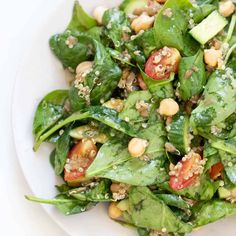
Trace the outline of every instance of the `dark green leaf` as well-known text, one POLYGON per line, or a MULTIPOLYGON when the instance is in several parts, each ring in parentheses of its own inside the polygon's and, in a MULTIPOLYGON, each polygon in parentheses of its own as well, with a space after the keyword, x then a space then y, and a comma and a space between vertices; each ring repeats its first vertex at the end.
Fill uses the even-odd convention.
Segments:
POLYGON ((154 33, 157 45, 161 44, 163 46, 167 46, 176 48, 187 56, 193 55, 197 51, 198 47, 193 48, 194 51, 190 50, 188 46, 191 46, 196 43, 193 39, 187 36, 188 25, 189 23, 188 13, 192 6, 189 0, 168 0, 162 8, 156 18, 154 25, 154 33), (186 36, 189 43, 186 45, 186 36), (169 15, 168 12, 172 12, 169 15))
POLYGON ((191 232, 192 226, 179 220, 173 213, 168 206, 165 205, 163 201, 158 199, 148 188, 144 187, 133 187, 129 194, 129 202, 130 214, 132 218, 133 224, 139 227, 154 229, 160 231, 164 228, 169 232, 177 232, 182 233, 191 232))
POLYGON ((96 203, 88 202, 83 202, 74 198, 68 196, 64 194, 60 194, 53 199, 45 199, 29 196, 25 196, 27 200, 29 200, 35 202, 46 204, 55 205, 56 208, 62 213, 66 215, 69 215, 81 213, 90 209, 95 205, 96 205, 96 203))
POLYGON ((65 112, 64 109, 64 105, 65 101, 68 96, 68 91, 66 90, 56 90, 52 92, 51 92, 44 97, 40 102, 36 110, 34 118, 33 127, 33 133, 35 137, 35 141, 36 140, 46 131, 58 122, 63 116, 65 112))
POLYGON ((104 26, 105 26, 105 33, 108 38, 112 41, 116 49, 120 51, 123 44, 124 44, 125 38, 127 38, 131 33, 131 28, 129 20, 127 16, 124 12, 119 10, 116 8, 111 8, 113 9, 109 9, 104 13, 102 21, 104 26))
POLYGON ((170 194, 155 194, 156 197, 163 201, 167 205, 176 207, 182 209, 189 209, 190 207, 190 205, 179 196, 178 195, 170 194))
POLYGON ((235 79, 234 75, 229 75, 229 72, 221 70, 216 70, 211 76, 206 84, 202 99, 196 109, 194 109, 191 115, 191 124, 196 128, 200 127, 204 127, 208 125, 215 125, 221 122, 231 115, 235 111, 236 107, 236 91, 234 87, 235 79))
POLYGON ((70 99, 72 106, 73 111, 79 110, 87 105, 96 105, 101 104, 101 100, 105 101, 110 98, 120 79, 121 75, 121 71, 119 67, 112 60, 109 54, 101 43, 86 36, 82 36, 78 39, 90 40, 96 53, 94 60, 92 69, 79 84, 73 84, 70 93, 70 99), (87 89, 87 93, 84 94, 82 89, 87 89), (88 92, 88 96, 85 95, 87 94, 88 92))
POLYGON ((111 201, 112 197, 110 190, 110 184, 111 184, 110 180, 106 179, 104 179, 97 183, 95 181, 95 186, 90 188, 82 187, 72 189, 67 192, 68 196, 71 196, 75 198, 76 199, 83 201, 102 202, 106 202, 111 201))
POLYGON ((89 46, 88 47, 89 42, 81 41, 77 34, 68 30, 61 34, 57 34, 51 37, 49 42, 50 46, 50 47, 53 52, 58 58, 62 63, 65 68, 69 68, 70 69, 75 70, 78 64, 89 59, 91 56, 91 50, 89 46), (75 42, 75 43, 72 47, 68 45, 68 41, 71 37, 75 42))
POLYGON ((75 0, 73 11, 72 17, 68 26, 67 29, 74 31, 85 31, 97 25, 96 21, 84 11, 82 7, 77 0, 76 2, 75 0))
POLYGON ((75 121, 83 120, 91 118, 99 121, 121 132, 133 137, 138 135, 137 134, 137 130, 136 130, 126 122, 122 120, 118 117, 118 113, 115 110, 100 106, 93 106, 95 107, 90 107, 86 109, 81 112, 76 112, 60 123, 56 125, 49 130, 41 136, 39 138, 35 144, 34 147, 35 151, 39 147, 41 143, 47 139, 52 134, 66 125, 75 121))
POLYGON ((149 104, 150 106, 150 111, 152 106, 151 101, 152 96, 149 91, 135 91, 131 93, 130 93, 127 99, 124 104, 124 108, 122 110, 119 114, 119 117, 124 120, 127 118, 129 118, 129 122, 132 124, 133 123, 143 122, 148 119, 148 117, 144 117, 137 111, 136 107, 136 103, 143 101, 149 104))
POLYGON ((209 223, 214 222, 228 215, 232 215, 232 214, 236 213, 236 203, 232 204, 232 203, 220 200, 211 200, 213 201, 204 202, 196 205, 193 209, 192 224, 193 222, 194 227, 198 227, 209 223))
POLYGON ((69 127, 67 128, 66 128, 56 144, 55 154, 54 161, 54 167, 56 175, 60 175, 63 172, 66 161, 68 157, 68 153, 70 148, 70 142, 71 136, 70 138, 69 133, 71 128, 69 127))
POLYGON ((206 80, 205 65, 203 61, 203 53, 200 49, 197 54, 193 56, 189 57, 183 57, 181 60, 179 67, 179 80, 180 84, 179 89, 181 98, 185 101, 190 99, 192 96, 199 95, 203 90, 206 80))

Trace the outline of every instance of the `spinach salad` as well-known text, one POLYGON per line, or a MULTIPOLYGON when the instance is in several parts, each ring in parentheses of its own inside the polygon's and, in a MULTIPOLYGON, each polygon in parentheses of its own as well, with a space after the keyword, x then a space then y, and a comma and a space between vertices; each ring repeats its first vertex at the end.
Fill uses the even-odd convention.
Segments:
POLYGON ((52 36, 49 42, 51 50, 60 61, 65 69, 70 71, 73 77, 69 89, 52 91, 43 98, 37 108, 33 122, 34 150, 36 151, 43 142, 53 143, 55 148, 50 155, 49 159, 55 174, 64 180, 64 184, 56 187, 59 194, 53 199, 48 200, 30 196, 25 197, 32 201, 54 205, 58 210, 66 215, 81 213, 90 209, 100 202, 109 202, 108 215, 117 222, 135 228, 140 236, 175 235, 184 235, 199 227, 236 213, 236 32, 235 28, 236 18, 235 7, 233 1, 201 0, 124 0, 118 7, 109 9, 99 5, 94 11, 94 18, 88 15, 76 0, 71 20, 65 31, 52 36))

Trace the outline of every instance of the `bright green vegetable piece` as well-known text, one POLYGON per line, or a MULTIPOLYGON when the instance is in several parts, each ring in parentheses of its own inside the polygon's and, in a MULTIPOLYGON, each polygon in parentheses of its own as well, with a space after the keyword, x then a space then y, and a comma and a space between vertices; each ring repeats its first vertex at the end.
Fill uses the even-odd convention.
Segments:
POLYGON ((77 139, 91 138, 96 142, 100 143, 104 143, 108 140, 109 136, 104 133, 100 132, 99 128, 94 126, 88 125, 84 125, 73 129, 69 132, 69 135, 74 138, 77 139))
POLYGON ((217 12, 219 11, 214 11, 206 18, 200 23, 196 26, 189 32, 196 40, 202 44, 204 44, 206 43, 220 32, 227 24, 228 23, 226 19, 217 12))
POLYGON ((127 14, 132 14, 136 8, 137 9, 143 8, 147 5, 148 1, 149 0, 124 0, 120 6, 118 7, 122 10, 127 14))
POLYGON ((179 155, 183 155, 190 151, 190 140, 189 121, 189 116, 188 118, 187 114, 180 114, 182 113, 175 115, 171 124, 170 123, 170 128, 168 131, 168 138, 170 142, 176 149, 179 155))
POLYGON ((161 231, 164 227, 166 230, 166 232, 171 232, 186 233, 192 231, 192 225, 185 223, 178 219, 170 209, 163 201, 158 199, 147 187, 132 187, 132 188, 129 194, 129 204, 130 214, 134 225, 140 227, 153 229, 161 231))
POLYGON ((200 49, 195 56, 187 57, 183 57, 181 60, 179 67, 179 74, 178 72, 180 85, 179 90, 181 98, 185 101, 189 100, 192 97, 200 94, 203 90, 204 86, 206 83, 206 78, 205 65, 203 61, 203 53, 200 49))
POLYGON ((78 1, 75 1, 73 9, 73 12, 72 17, 69 24, 67 28, 69 30, 76 31, 80 31, 82 32, 87 30, 97 25, 96 20, 89 15, 84 11, 82 7, 79 3, 78 1))

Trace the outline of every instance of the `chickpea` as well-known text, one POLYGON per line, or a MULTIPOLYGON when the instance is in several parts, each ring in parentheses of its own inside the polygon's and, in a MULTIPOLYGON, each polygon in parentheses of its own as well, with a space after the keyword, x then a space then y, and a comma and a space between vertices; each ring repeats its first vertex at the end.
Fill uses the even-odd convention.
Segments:
POLYGON ((112 183, 110 187, 110 189, 112 193, 117 192, 119 192, 120 188, 120 184, 118 183, 112 183))
POLYGON ((221 50, 217 50, 213 48, 209 49, 205 49, 204 52, 204 60, 207 65, 211 67, 216 67, 222 56, 222 52, 221 50))
POLYGON ((95 8, 93 12, 93 15, 97 22, 101 25, 102 23, 102 19, 104 14, 106 10, 107 10, 109 9, 103 6, 99 6, 95 8))
POLYGON ((92 61, 85 61, 81 63, 76 67, 76 75, 77 79, 79 77, 83 77, 83 75, 87 73, 91 70, 93 63, 92 61))
POLYGON ((169 116, 174 116, 179 110, 179 106, 177 102, 171 98, 165 98, 167 99, 163 99, 160 103, 159 110, 160 115, 169 116))
POLYGON ((221 1, 219 4, 219 11, 222 16, 227 17, 231 15, 235 10, 235 6, 233 2, 231 0, 227 0, 225 1, 221 1))
POLYGON ((124 104, 124 101, 120 99, 116 99, 112 98, 111 99, 103 104, 103 106, 107 107, 108 108, 116 110, 117 112, 121 112, 123 108, 124 104))
POLYGON ((152 15, 151 17, 145 14, 143 14, 133 20, 132 25, 131 23, 131 28, 137 33, 142 30, 145 30, 151 28, 154 22, 154 18, 152 15))
POLYGON ((132 138, 129 143, 128 146, 128 150, 131 156, 134 157, 138 157, 142 156, 145 152, 145 150, 148 145, 148 144, 147 140, 142 139, 138 138, 132 138))
POLYGON ((118 208, 116 203, 112 202, 113 203, 110 203, 108 210, 108 214, 110 218, 115 219, 116 219, 122 216, 122 211, 118 208))

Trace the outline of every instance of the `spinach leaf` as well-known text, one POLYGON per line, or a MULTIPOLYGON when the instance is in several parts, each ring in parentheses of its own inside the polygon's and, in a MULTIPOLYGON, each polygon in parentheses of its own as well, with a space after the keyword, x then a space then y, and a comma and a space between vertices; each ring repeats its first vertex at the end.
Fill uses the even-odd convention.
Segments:
POLYGON ((119 67, 113 62, 109 54, 106 50, 104 46, 100 43, 98 41, 94 40, 87 36, 81 36, 80 39, 91 41, 91 42, 96 53, 93 64, 92 70, 85 77, 82 81, 75 80, 70 93, 70 99, 72 106, 73 111, 76 111, 86 106, 91 104, 93 105, 97 105, 101 103, 101 99, 105 101, 109 99, 117 86, 121 76, 121 71, 119 67), (76 92, 78 94, 75 96, 76 92))
POLYGON ((167 205, 176 207, 182 209, 189 209, 190 207, 190 205, 179 196, 172 194, 155 194, 156 197, 163 201, 167 205))
POLYGON ((219 153, 221 161, 224 166, 225 171, 227 176, 231 182, 232 183, 236 185, 236 155, 234 154, 229 153, 221 150, 219 150, 219 153))
POLYGON ((88 169, 86 173, 86 177, 94 177, 92 176, 107 178, 117 181, 133 185, 140 185, 144 186, 153 184, 156 182, 164 182, 168 176, 163 168, 165 159, 161 158, 157 158, 149 161, 148 162, 140 160, 141 159, 131 157, 127 149, 127 143, 123 144, 119 141, 112 140, 104 144, 100 149, 94 161, 88 169), (142 178, 139 177, 142 176, 142 178))
POLYGON ((68 30, 77 31, 85 31, 97 25, 96 20, 94 19, 84 11, 82 7, 79 3, 78 1, 75 1, 73 9, 73 12, 72 17, 69 24, 67 28, 68 30))
POLYGON ((113 42, 113 44, 118 51, 121 51, 121 48, 124 43, 125 39, 130 37, 131 32, 131 28, 129 20, 127 16, 124 12, 119 10, 116 8, 111 8, 113 9, 109 9, 104 13, 102 21, 105 28, 104 32, 107 37, 113 42))
POLYGON ((64 109, 64 103, 68 96, 68 91, 66 90, 55 90, 46 95, 40 102, 37 108, 34 116, 33 127, 33 133, 36 141, 45 131, 46 131, 50 128, 61 119, 63 118, 65 112, 64 109))
POLYGON ((141 51, 139 47, 133 43, 131 42, 133 41, 130 41, 126 43, 125 46, 128 52, 131 57, 139 66, 143 67, 144 63, 145 65, 146 60, 145 56, 143 52, 144 51, 141 51))
POLYGON ((31 201, 40 203, 54 205, 59 211, 65 215, 69 215, 81 213, 90 209, 97 204, 93 202, 84 202, 76 199, 72 197, 68 197, 67 195, 63 194, 59 194, 53 199, 44 199, 31 196, 25 196, 26 199, 31 201))
POLYGON ((138 46, 139 50, 144 53, 144 54, 147 58, 153 50, 161 48, 163 46, 160 44, 156 43, 154 34, 154 30, 152 27, 151 29, 145 30, 144 33, 141 34, 136 36, 133 40, 129 41, 128 44, 130 44, 138 46))
POLYGON ((204 86, 206 83, 206 78, 205 65, 203 61, 203 53, 200 49, 195 56, 187 57, 183 57, 181 60, 179 67, 179 74, 178 72, 180 85, 179 90, 181 98, 185 101, 190 99, 192 96, 199 95, 203 90, 204 86))
POLYGON ((193 17, 193 19, 195 23, 199 23, 212 12, 215 10, 216 10, 216 6, 215 6, 211 4, 206 4, 198 6, 194 8, 193 9, 193 13, 192 11, 193 17))
POLYGON ((133 185, 141 185, 146 186, 155 183, 162 183, 168 179, 168 175, 165 170, 164 165, 166 160, 165 153, 164 145, 165 141, 165 133, 163 123, 156 121, 156 123, 150 124, 150 126, 144 129, 141 129, 136 136, 144 139, 148 140, 149 144, 146 150, 144 155, 149 160, 145 161, 140 159, 131 157, 127 149, 127 142, 121 143, 120 141, 113 140, 109 141, 102 146, 97 154, 96 158, 87 171, 87 176, 89 177, 96 176, 106 178, 133 185))
POLYGON ((174 97, 174 92, 173 87, 171 82, 174 80, 174 73, 171 74, 168 80, 155 80, 150 77, 139 67, 142 77, 149 90, 153 96, 154 98, 161 99, 165 98, 174 97))
POLYGON ((130 93, 127 99, 124 104, 124 108, 122 110, 119 114, 119 118, 123 119, 123 120, 127 119, 127 117, 129 118, 129 122, 131 123, 135 123, 142 122, 148 119, 148 117, 141 116, 141 114, 137 111, 136 106, 137 103, 141 101, 143 101, 151 106, 149 108, 149 113, 150 111, 152 106, 151 101, 152 96, 149 91, 135 91, 131 93, 130 93))
POLYGON ((56 125, 39 137, 36 141, 34 145, 34 149, 37 150, 41 143, 44 141, 51 135, 55 132, 63 127, 68 124, 76 121, 88 119, 94 119, 99 121, 123 133, 133 137, 137 136, 137 130, 136 130, 126 122, 122 120, 118 117, 118 113, 115 110, 101 106, 92 106, 88 108, 83 110, 82 112, 78 112, 74 113, 66 119, 56 125))
POLYGON ((110 180, 106 179, 102 179, 100 182, 96 183, 95 187, 93 187, 88 189, 85 187, 81 187, 72 189, 67 192, 67 195, 70 196, 74 197, 74 198, 82 201, 101 202, 107 202, 112 200, 112 195, 110 191, 110 184, 111 184, 110 180))
POLYGON ((224 140, 216 139, 215 140, 211 142, 211 146, 217 149, 221 149, 220 150, 228 152, 232 154, 236 155, 236 135, 235 137, 228 139, 224 140))
POLYGON ((200 127, 204 127, 210 125, 215 125, 221 122, 231 115, 235 111, 236 107, 236 91, 234 86, 235 82, 235 78, 233 74, 227 69, 226 71, 220 70, 216 70, 210 77, 207 83, 203 94, 203 98, 200 102, 198 106, 193 111, 191 115, 191 124, 196 128, 200 127))
POLYGON ((236 205, 234 202, 233 204, 226 201, 216 199, 206 202, 204 202, 200 203, 193 207, 193 211, 192 222, 195 228, 209 223, 214 222, 228 215, 232 215, 232 214, 236 213, 236 205))
POLYGON ((63 171, 65 166, 68 155, 68 154, 70 147, 70 142, 71 136, 70 138, 69 133, 71 128, 69 127, 67 128, 66 128, 56 144, 54 162, 54 168, 56 175, 60 175, 63 171))
POLYGON ((167 46, 176 48, 180 51, 187 56, 193 55, 199 47, 193 39, 187 35, 188 25, 189 20, 187 15, 189 10, 193 8, 189 0, 168 0, 162 8, 156 18, 154 25, 154 33, 157 45, 167 46))
POLYGON ((166 228, 167 232, 175 232, 184 233, 192 231, 192 226, 179 220, 170 209, 163 201, 158 199, 147 187, 132 187, 129 196, 129 205, 130 213, 133 222, 135 226, 146 228, 150 228, 156 230, 160 230, 166 228))
POLYGON ((89 47, 87 42, 80 41, 80 38, 78 37, 78 33, 73 32, 69 30, 68 30, 63 33, 59 34, 57 34, 51 37, 49 42, 51 50, 55 55, 62 63, 64 67, 69 69, 71 70, 75 70, 78 64, 89 59, 92 55, 90 47, 89 47), (71 45, 70 46, 70 41, 72 41, 71 45))

